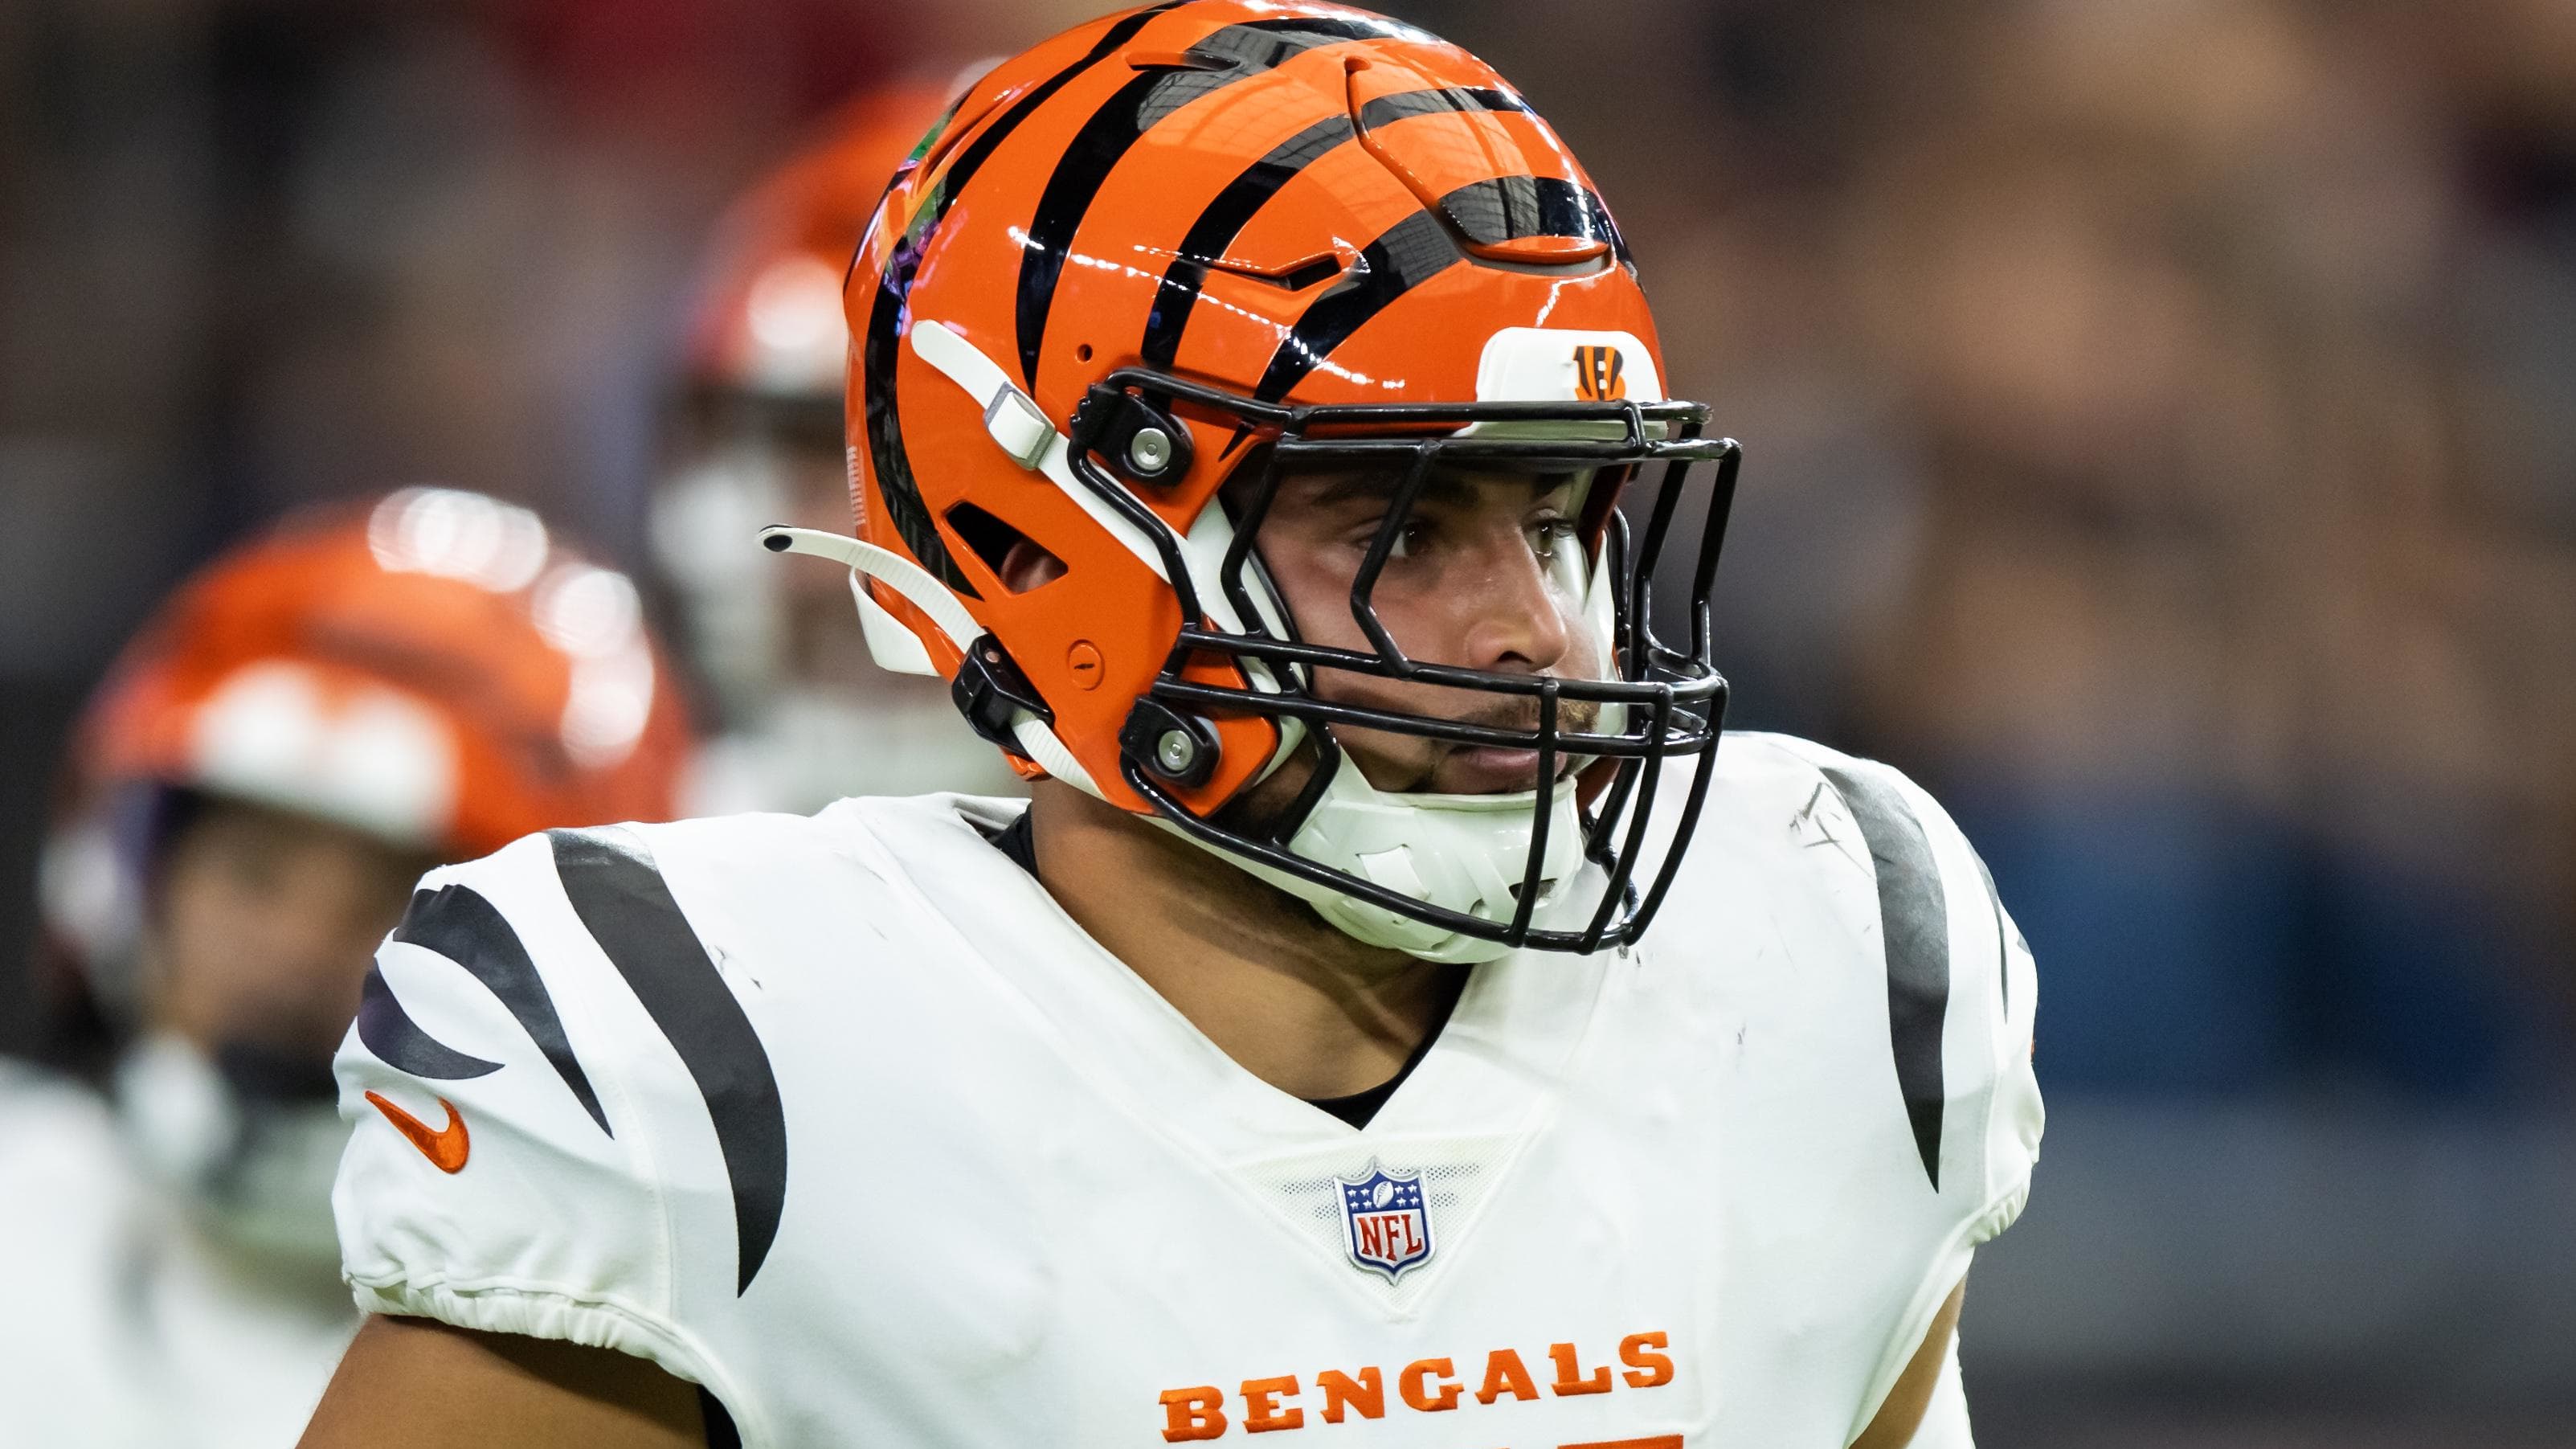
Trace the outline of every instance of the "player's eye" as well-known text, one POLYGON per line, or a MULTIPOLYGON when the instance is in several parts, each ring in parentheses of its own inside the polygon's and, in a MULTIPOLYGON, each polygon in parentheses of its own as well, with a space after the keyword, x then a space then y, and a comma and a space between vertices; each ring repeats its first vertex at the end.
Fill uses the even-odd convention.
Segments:
POLYGON ((1421 552, 1432 539, 1432 528, 1426 521, 1416 518, 1406 520, 1397 531, 1389 554, 1390 558, 1410 558, 1421 552))
POLYGON ((1568 518, 1544 518, 1528 524, 1525 531, 1534 555, 1544 561, 1553 561, 1577 548, 1575 524, 1568 518))

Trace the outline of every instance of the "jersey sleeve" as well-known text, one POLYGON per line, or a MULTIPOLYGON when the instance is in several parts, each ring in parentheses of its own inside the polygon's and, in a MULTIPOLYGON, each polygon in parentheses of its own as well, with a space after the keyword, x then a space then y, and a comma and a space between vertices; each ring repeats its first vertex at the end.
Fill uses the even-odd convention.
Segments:
POLYGON ((1944 1300, 1967 1272, 1975 1249, 2010 1227, 2027 1201, 2045 1119, 2032 1065, 2037 986, 2033 957, 1972 845, 1937 801, 1899 771, 1800 740, 1764 736, 1730 743, 1749 752, 1773 747, 1803 763, 1791 832, 1808 877, 1831 901, 1829 937, 1847 943, 1798 999, 1832 1017, 1813 1044, 1818 1060, 1794 1081, 1811 1093, 1817 1144, 1839 1167, 1828 1216, 1840 1225, 1841 1262, 1849 1267, 1856 1352, 1872 1356, 1860 1402, 1873 1411, 1922 1343, 1944 1300))
MULTIPOLYGON (((1889 1036, 1898 1088, 1928 1194, 1918 1199, 1926 1266, 1900 1311, 1874 1380, 1880 1397, 1919 1347, 1944 1299, 1968 1271, 1973 1250, 2009 1228, 2027 1202, 2044 1126, 2044 1111, 2033 1068, 2037 980, 2032 953, 2001 902, 1990 873, 1960 829, 1934 798, 1892 767, 1849 759, 1823 769, 1848 806, 1872 855, 1887 973, 1889 1036)), ((1949 1367, 1957 1423, 1932 1442, 1965 1442, 1965 1404, 1949 1367)))
POLYGON ((1943 1103, 1937 1150, 1941 1195, 1962 1224, 1962 1242, 1971 1247, 1989 1241, 2013 1224, 2027 1199, 2046 1118, 2034 1070, 2037 975, 2031 950, 2004 906, 1989 870, 1952 819, 1928 793, 1888 766, 1861 765, 1909 802, 1937 868, 1948 955, 1946 979, 1922 988, 1940 996, 1940 1095, 1943 1103))
MULTIPOLYGON (((686 1326, 692 1292, 730 1292, 676 1252, 692 1212, 706 1212, 727 1184, 691 1166, 705 1156, 706 1110, 660 1026, 567 892, 560 837, 534 836, 483 860, 434 872, 423 881, 367 978, 360 1012, 335 1061, 343 1115, 353 1126, 333 1193, 345 1276, 362 1311, 431 1317, 460 1327, 564 1340, 636 1354, 689 1381, 721 1390, 719 1365, 686 1326)), ((597 831, 560 836, 635 838, 629 831, 597 831)))

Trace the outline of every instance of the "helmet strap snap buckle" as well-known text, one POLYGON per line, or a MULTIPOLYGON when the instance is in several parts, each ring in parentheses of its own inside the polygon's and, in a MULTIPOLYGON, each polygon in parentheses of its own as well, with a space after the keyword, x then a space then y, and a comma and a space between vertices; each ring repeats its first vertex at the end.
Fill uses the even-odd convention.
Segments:
POLYGON ((1136 392, 1106 384, 1095 384, 1073 416, 1071 434, 1074 447, 1096 453, 1126 482, 1155 487, 1170 486, 1189 474, 1194 449, 1187 429, 1136 392))
POLYGON ((1185 787, 1201 785, 1213 774, 1219 755, 1219 745, 1212 727, 1203 719, 1178 712, 1149 698, 1137 700, 1119 734, 1122 751, 1157 776, 1185 787))

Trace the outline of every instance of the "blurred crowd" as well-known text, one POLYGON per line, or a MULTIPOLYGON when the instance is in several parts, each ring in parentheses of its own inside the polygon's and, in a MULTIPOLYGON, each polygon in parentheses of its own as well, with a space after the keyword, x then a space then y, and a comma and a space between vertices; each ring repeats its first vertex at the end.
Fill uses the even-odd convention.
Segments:
MULTIPOLYGON (((1936 790, 1979 844, 2047 974, 2039 1060, 2051 1093, 2563 1112, 2576 1036, 2576 3, 2528 0, 1604 0, 1579 12, 1541 0, 1436 0, 1390 8, 1487 56, 1582 154, 1634 245, 1679 395, 1707 398, 1749 457, 1720 582, 1720 634, 1740 727, 1788 730, 1897 762, 1936 790)), ((657 620, 684 614, 690 576, 657 555, 648 506, 692 445, 676 380, 721 209, 856 89, 1023 45, 1096 7, 797 0, 22 0, 0 8, 0 1018, 0 1050, 34 1051, 43 1029, 17 968, 35 935, 35 864, 70 723, 113 652, 184 572, 291 506, 436 482, 526 504, 639 575, 657 620)), ((692 681, 701 720, 724 725, 723 682, 692 681)))
POLYGON ((1720 586, 1740 721, 1853 743, 1922 773, 1962 817, 2050 970, 2042 1050, 2053 1086, 2196 1092, 2376 1088, 2425 1099, 2495 1101, 2564 1090, 2576 963, 2576 8, 2546 0, 2405 4, 1759 0, 1707 7, 1608 8, 1614 32, 1574 55, 1542 10, 1485 38, 1594 162, 1646 262, 1675 375, 1748 443, 1748 474, 1720 586))
MULTIPOLYGON (((2366 1079, 2415 1093, 2480 1096, 2545 1087, 2576 1006, 2576 193, 2576 10, 2555 0, 2310 4, 2273 0, 1636 0, 1596 7, 1571 31, 1556 6, 1418 5, 1408 17, 1493 55, 1585 154, 1640 253, 1680 392, 1711 397, 1753 460, 1721 586, 1739 724, 1814 733, 1897 759, 1952 799, 2053 968, 2049 1063, 2061 1082, 2221 1091, 2366 1079)), ((0 458, 12 523, 0 540, 11 938, 24 940, 28 841, 64 719, 111 649, 179 570, 288 504, 417 481, 460 483, 531 503, 617 556, 647 561, 646 496, 670 449, 670 390, 696 264, 722 202, 853 88, 1044 34, 1083 8, 594 0, 139 0, 107 6, 36 1, 0 17, 0 458)))

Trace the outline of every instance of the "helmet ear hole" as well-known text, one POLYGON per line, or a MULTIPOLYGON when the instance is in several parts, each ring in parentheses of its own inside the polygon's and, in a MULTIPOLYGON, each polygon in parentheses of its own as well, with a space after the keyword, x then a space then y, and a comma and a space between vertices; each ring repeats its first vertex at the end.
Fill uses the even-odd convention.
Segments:
POLYGON ((1015 595, 1027 593, 1064 577, 1070 571, 1061 558, 1012 525, 971 502, 959 502, 947 510, 943 516, 948 525, 1007 592, 1015 595))

